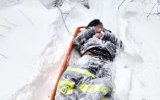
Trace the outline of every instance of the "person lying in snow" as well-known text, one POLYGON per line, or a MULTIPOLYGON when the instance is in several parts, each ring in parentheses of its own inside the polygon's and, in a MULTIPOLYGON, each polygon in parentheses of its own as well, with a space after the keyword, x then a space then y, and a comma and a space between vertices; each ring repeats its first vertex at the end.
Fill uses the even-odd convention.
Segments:
POLYGON ((110 97, 114 87, 112 72, 112 62, 116 56, 117 52, 123 49, 123 46, 122 41, 118 40, 110 30, 107 30, 103 28, 103 24, 97 18, 89 23, 85 30, 81 31, 77 37, 76 37, 74 42, 74 46, 79 52, 81 56, 81 57, 75 65, 76 66, 68 67, 67 69, 63 74, 59 82, 56 95, 56 100, 108 100, 113 98, 110 98, 110 97))
POLYGON ((112 59, 114 59, 117 52, 118 51, 123 48, 122 41, 118 40, 110 30, 107 30, 103 28, 103 24, 98 20, 96 19, 92 21, 91 21, 84 31, 81 32, 79 36, 76 37, 74 45, 75 45, 75 49, 76 47, 78 51, 79 49, 80 54, 83 55, 87 52, 89 51, 90 52, 93 54, 100 56, 101 56, 106 59, 112 61, 114 60, 112 59))

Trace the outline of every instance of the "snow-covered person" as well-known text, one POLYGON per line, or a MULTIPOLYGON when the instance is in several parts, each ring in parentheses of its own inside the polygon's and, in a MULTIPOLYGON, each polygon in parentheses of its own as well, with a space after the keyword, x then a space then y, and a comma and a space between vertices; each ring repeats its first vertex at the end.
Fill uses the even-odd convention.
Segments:
POLYGON ((75 47, 75 49, 76 47, 78 51, 79 49, 80 54, 83 55, 87 53, 88 52, 89 52, 96 55, 101 56, 106 59, 112 61, 113 61, 117 53, 117 51, 119 51, 123 48, 122 41, 118 40, 115 36, 110 30, 106 30, 103 26, 102 22, 99 21, 101 20, 96 19, 92 21, 88 24, 88 25, 85 30, 79 33, 79 36, 77 36, 74 43, 75 47))
POLYGON ((107 100, 111 94, 113 90, 114 82, 113 84, 112 69, 112 62, 114 59, 116 55, 118 50, 120 50, 123 46, 121 41, 116 38, 112 32, 103 28, 103 25, 98 18, 89 23, 85 30, 81 31, 77 37, 76 37, 74 42, 74 46, 79 52, 82 57, 80 58, 74 66, 70 67, 68 67, 66 71, 63 74, 60 80, 58 85, 58 89, 56 97, 56 100, 102 100, 107 100))

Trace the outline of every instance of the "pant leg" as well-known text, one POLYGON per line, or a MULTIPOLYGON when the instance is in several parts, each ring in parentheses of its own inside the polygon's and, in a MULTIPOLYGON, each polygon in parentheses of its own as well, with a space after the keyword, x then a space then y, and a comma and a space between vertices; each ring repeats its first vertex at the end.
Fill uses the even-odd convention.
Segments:
POLYGON ((79 91, 81 91, 79 95, 78 100, 102 100, 106 95, 111 93, 113 88, 113 82, 110 80, 105 79, 107 78, 96 78, 98 79, 93 79, 87 82, 83 83, 79 86, 79 91))
POLYGON ((111 95, 112 92, 114 87, 114 84, 112 80, 112 74, 111 69, 112 65, 111 67, 110 63, 104 63, 102 67, 99 67, 99 68, 96 73, 96 79, 93 79, 87 82, 82 83, 79 87, 79 91, 81 91, 80 94, 78 98, 80 99, 78 100, 108 100, 105 98, 109 98, 107 99, 112 100, 111 97, 108 96, 111 95))
POLYGON ((82 82, 87 81, 92 79, 94 75, 90 73, 90 72, 83 68, 82 68, 87 62, 88 64, 88 56, 84 56, 80 58, 74 66, 70 67, 68 67, 66 71, 63 74, 60 79, 57 89, 56 96, 56 100, 77 100, 77 85, 81 84, 82 82))
POLYGON ((76 82, 73 80, 75 79, 77 75, 66 71, 66 73, 65 71, 61 78, 58 84, 58 87, 57 88, 55 100, 76 100, 77 97, 75 93, 77 91, 74 90, 75 88, 76 83, 75 85, 76 82))

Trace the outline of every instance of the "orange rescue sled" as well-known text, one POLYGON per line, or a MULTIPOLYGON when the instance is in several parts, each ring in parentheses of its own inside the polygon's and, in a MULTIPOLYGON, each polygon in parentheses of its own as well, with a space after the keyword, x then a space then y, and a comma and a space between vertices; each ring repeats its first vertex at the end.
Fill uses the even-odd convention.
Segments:
POLYGON ((60 70, 60 72, 55 85, 53 92, 51 96, 51 99, 49 100, 55 100, 56 91, 57 89, 58 83, 62 75, 67 68, 69 64, 70 67, 71 63, 72 65, 74 61, 72 61, 73 59, 72 60, 69 58, 72 58, 71 56, 75 56, 73 57, 75 60, 75 58, 79 58, 79 55, 76 55, 74 54, 78 52, 74 50, 73 47, 74 40, 77 35, 81 30, 83 28, 85 28, 85 26, 81 26, 77 28, 72 39, 71 43, 69 47, 66 55, 64 61, 60 70))

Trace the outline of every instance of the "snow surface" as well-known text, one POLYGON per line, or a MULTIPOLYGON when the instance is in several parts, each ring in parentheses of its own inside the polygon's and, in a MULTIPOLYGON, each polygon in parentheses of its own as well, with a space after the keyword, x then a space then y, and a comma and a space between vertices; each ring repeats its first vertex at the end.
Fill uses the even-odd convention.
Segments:
POLYGON ((159 53, 160 45, 159 35, 160 29, 160 16, 154 14, 147 17, 149 12, 154 13, 159 10, 157 0, 125 0, 123 3, 123 0, 88 0, 88 2, 90 9, 85 8, 80 2, 80 0, 66 0, 61 7, 62 11, 67 14, 65 17, 70 34, 66 29, 61 16, 60 12, 56 7, 49 10, 43 6, 39 0, 1 0, 0 5, 0 76, 0 100, 49 100, 60 68, 66 51, 76 27, 82 25, 87 25, 92 19, 97 18, 101 20, 106 28, 112 30, 112 32, 124 42, 125 48, 124 52, 118 55, 113 64, 116 69, 115 81, 116 87, 114 96, 116 100, 160 100, 160 65, 160 51, 159 53), (155 5, 153 10, 151 8, 155 5))

